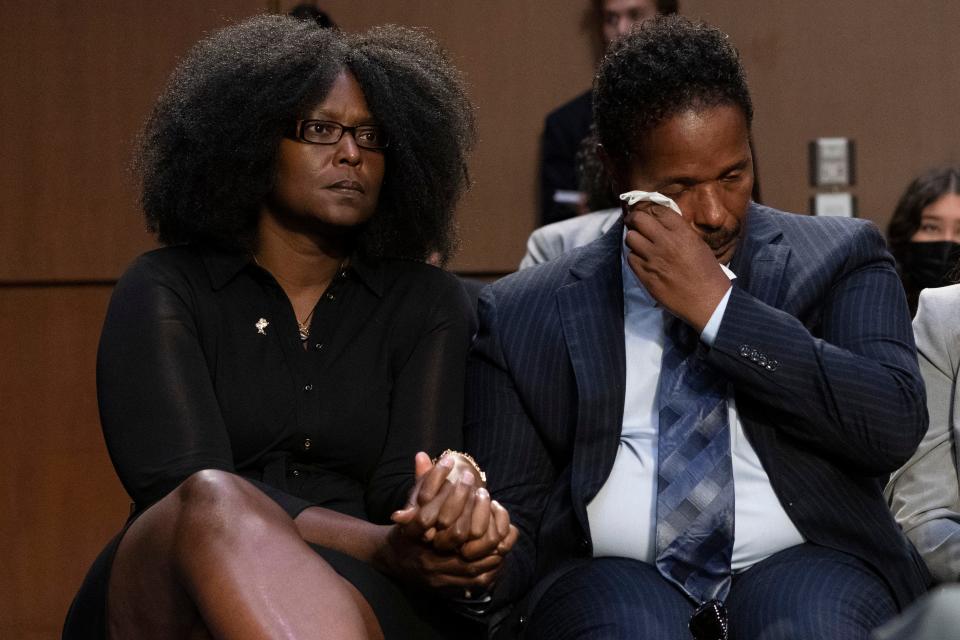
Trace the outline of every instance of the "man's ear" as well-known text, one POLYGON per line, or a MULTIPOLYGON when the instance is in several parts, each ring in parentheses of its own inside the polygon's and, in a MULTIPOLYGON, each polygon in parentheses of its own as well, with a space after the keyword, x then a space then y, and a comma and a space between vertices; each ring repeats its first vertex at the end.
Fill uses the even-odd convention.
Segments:
POLYGON ((619 202, 619 194, 626 190, 623 188, 626 183, 620 164, 613 160, 602 144, 598 143, 595 148, 596 156, 600 159, 609 182, 609 187, 615 200, 619 202))

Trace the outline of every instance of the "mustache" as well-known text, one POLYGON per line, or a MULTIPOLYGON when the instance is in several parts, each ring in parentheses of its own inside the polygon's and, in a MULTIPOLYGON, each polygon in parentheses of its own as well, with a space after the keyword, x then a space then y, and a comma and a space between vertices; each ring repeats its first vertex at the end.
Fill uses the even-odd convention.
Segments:
POLYGON ((741 236, 742 225, 738 222, 733 228, 722 228, 706 232, 702 234, 703 241, 715 252, 719 251, 741 236))

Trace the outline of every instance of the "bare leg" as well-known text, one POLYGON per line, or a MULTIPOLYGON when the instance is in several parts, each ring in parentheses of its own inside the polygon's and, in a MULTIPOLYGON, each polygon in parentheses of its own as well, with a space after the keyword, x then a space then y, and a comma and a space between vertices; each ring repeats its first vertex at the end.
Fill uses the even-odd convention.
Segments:
POLYGON ((278 506, 245 480, 225 472, 209 470, 195 473, 170 494, 146 511, 129 529, 120 544, 112 568, 108 597, 108 622, 110 638, 220 638, 238 640, 270 638, 343 639, 383 638, 372 609, 360 594, 302 541, 291 519, 278 506))

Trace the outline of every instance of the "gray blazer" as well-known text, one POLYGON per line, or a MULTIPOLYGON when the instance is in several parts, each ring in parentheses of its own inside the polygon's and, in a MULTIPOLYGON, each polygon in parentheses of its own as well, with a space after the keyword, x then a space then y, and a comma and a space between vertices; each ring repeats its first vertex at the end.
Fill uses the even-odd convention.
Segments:
POLYGON ((601 237, 619 218, 622 212, 618 207, 594 212, 546 225, 535 230, 530 236, 527 242, 527 251, 518 268, 522 269, 547 262, 567 251, 587 244, 601 237))
POLYGON ((923 290, 920 295, 918 312, 913 323, 922 375, 926 385, 930 422, 928 431, 913 457, 890 478, 885 494, 896 519, 924 558, 935 579, 940 582, 952 582, 960 579, 960 476, 957 465, 957 444, 960 431, 960 388, 957 383, 960 366, 960 284, 946 287, 923 290))

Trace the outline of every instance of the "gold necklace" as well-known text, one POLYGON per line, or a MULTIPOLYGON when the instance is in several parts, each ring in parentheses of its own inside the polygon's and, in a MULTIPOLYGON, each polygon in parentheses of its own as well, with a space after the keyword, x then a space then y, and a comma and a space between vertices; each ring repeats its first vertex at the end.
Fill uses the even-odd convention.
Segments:
MULTIPOLYGON (((316 309, 316 302, 314 307, 302 322, 294 316, 298 326, 299 337, 302 342, 306 342, 309 338, 310 334, 310 323, 316 309)), ((345 268, 348 258, 344 258, 339 264, 337 268, 337 276, 342 278, 345 277, 345 268)), ((252 256, 255 263, 262 268, 266 269, 260 262, 255 252, 252 256)))
POLYGON ((310 321, 316 308, 315 306, 308 315, 303 322, 297 321, 300 340, 305 343, 309 338, 310 332, 310 321))

